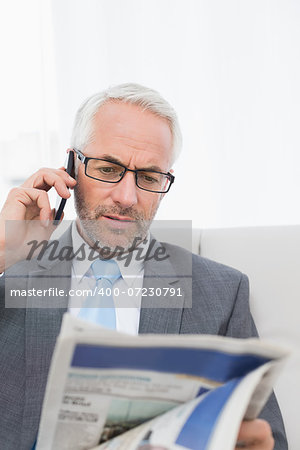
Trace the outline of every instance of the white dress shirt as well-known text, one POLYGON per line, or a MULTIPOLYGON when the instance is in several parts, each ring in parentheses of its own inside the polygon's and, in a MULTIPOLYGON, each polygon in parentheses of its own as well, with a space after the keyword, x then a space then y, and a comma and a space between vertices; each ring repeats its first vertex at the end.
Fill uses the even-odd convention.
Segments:
MULTIPOLYGON (((116 312, 116 330, 134 335, 138 334, 141 300, 141 290, 143 285, 144 269, 144 262, 135 259, 135 251, 134 253, 129 265, 126 264, 126 260, 121 260, 115 259, 119 267, 122 276, 115 282, 112 288, 116 312)), ((75 257, 72 262, 72 276, 69 299, 69 309, 70 313, 77 316, 86 298, 84 295, 84 289, 94 290, 96 284, 96 280, 92 275, 90 267, 92 263, 87 256, 91 250, 90 246, 85 242, 79 233, 75 222, 72 223, 72 235, 73 251, 76 253, 79 248, 84 248, 86 257, 81 260, 75 257), (79 295, 74 295, 76 290, 79 295)), ((142 247, 143 253, 147 251, 150 239, 148 234, 147 241, 142 247)))

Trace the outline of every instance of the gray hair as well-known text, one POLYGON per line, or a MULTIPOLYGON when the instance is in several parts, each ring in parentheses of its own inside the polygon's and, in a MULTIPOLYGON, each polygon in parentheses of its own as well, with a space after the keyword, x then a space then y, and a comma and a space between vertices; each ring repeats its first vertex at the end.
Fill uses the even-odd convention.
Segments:
POLYGON ((95 94, 88 98, 81 106, 76 115, 71 140, 71 147, 83 151, 84 147, 91 141, 93 133, 93 120, 100 107, 104 104, 110 101, 119 101, 126 103, 134 104, 140 106, 143 110, 147 110, 158 116, 168 120, 173 139, 172 154, 172 164, 176 159, 180 152, 182 144, 182 138, 177 116, 176 112, 170 104, 156 91, 138 84, 132 83, 117 85, 95 94))

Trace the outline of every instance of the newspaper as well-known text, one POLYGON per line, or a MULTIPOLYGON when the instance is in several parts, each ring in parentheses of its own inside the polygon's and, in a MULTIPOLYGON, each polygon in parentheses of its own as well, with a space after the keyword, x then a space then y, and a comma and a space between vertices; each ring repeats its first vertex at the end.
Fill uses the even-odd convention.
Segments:
POLYGON ((258 415, 270 395, 275 380, 288 354, 287 350, 276 347, 254 338, 245 340, 206 335, 145 335, 133 336, 106 329, 79 319, 66 312, 53 355, 44 400, 36 449, 41 450, 59 450, 112 449, 117 450, 152 449, 187 449, 232 450, 235 446, 237 435, 242 419, 253 419, 258 415))

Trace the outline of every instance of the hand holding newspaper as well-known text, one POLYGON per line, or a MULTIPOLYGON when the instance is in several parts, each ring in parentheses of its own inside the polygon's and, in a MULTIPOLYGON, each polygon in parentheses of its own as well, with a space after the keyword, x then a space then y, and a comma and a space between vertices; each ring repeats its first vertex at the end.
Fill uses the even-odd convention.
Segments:
POLYGON ((255 339, 245 340, 203 335, 148 335, 132 336, 105 329, 98 326, 78 319, 66 313, 53 356, 44 401, 36 450, 63 450, 112 449, 116 450, 185 449, 232 450, 235 446, 241 420, 256 418, 269 397, 275 379, 286 357, 288 352, 255 339))

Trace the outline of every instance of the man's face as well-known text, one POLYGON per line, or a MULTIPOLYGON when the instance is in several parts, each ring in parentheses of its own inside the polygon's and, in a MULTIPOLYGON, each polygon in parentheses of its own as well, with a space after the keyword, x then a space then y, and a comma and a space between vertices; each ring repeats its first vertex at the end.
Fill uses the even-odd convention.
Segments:
MULTIPOLYGON (((122 180, 115 184, 103 182, 89 178, 84 173, 84 165, 80 164, 78 168, 77 183, 75 190, 75 204, 78 217, 77 222, 80 232, 84 239, 92 245, 97 241, 101 247, 108 247, 112 249, 119 245, 126 250, 131 247, 136 238, 143 239, 146 235, 151 222, 154 217, 163 194, 148 192, 140 189, 136 186, 134 173, 128 171, 122 180)), ((83 151, 85 156, 97 158, 112 159, 131 169, 146 169, 166 172, 170 170, 172 151, 172 134, 167 120, 163 119, 148 111, 143 111, 139 106, 118 102, 110 102, 101 107, 95 117, 93 138, 83 151)))

